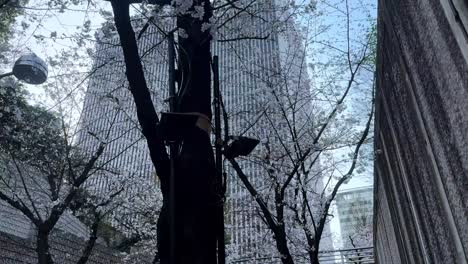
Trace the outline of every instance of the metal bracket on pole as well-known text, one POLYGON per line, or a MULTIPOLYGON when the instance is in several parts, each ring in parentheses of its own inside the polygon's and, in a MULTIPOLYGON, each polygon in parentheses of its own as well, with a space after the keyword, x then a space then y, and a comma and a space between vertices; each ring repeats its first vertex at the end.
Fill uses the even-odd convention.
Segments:
POLYGON ((0 79, 4 78, 5 77, 12 76, 13 74, 13 72, 8 72, 10 73, 0 74, 0 79))

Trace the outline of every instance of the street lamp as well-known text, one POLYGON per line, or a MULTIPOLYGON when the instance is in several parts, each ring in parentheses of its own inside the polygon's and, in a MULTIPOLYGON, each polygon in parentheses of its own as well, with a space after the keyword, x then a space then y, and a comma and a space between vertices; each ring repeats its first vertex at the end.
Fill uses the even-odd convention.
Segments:
POLYGON ((35 85, 44 83, 47 79, 48 71, 47 65, 44 60, 43 60, 33 53, 21 56, 15 63, 12 72, 7 73, 3 74, 0 74, 0 79, 9 76, 14 75, 16 78, 29 84, 35 84, 35 85))
POLYGON ((231 159, 240 156, 246 156, 250 154, 258 144, 260 140, 256 139, 242 136, 232 136, 229 138, 233 140, 229 145, 225 146, 224 150, 224 154, 226 158, 231 159))

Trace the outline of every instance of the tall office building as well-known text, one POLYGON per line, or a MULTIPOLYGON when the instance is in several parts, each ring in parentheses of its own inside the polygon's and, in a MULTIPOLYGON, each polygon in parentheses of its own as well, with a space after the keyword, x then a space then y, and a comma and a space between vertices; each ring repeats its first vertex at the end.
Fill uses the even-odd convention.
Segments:
POLYGON ((347 248, 370 246, 372 245, 372 230, 373 208, 373 187, 360 187, 339 192, 336 196, 336 203, 340 228, 342 247, 347 248))
MULTIPOLYGON (((301 71, 304 61, 300 38, 297 32, 280 33, 272 29, 276 14, 271 4, 257 4, 257 9, 263 12, 263 19, 253 19, 246 14, 245 19, 241 16, 232 20, 219 31, 216 37, 218 41, 213 41, 212 54, 219 56, 220 74, 220 86, 230 123, 229 131, 231 135, 248 135, 262 139, 273 133, 265 128, 268 120, 261 117, 261 112, 271 107, 271 94, 267 91, 286 77, 280 74, 287 69, 289 76, 297 75, 301 71), (245 39, 245 36, 264 36, 266 39, 245 39), (238 41, 230 41, 237 37, 238 41)), ((134 178, 138 184, 131 185, 126 192, 131 196, 144 190, 158 191, 154 186, 157 181, 148 153, 145 140, 141 136, 131 95, 128 88, 121 50, 113 27, 110 22, 103 27, 94 57, 94 71, 89 83, 81 119, 82 127, 79 143, 83 149, 90 150, 95 149, 99 139, 108 143, 103 157, 109 160, 108 166, 120 176, 97 176, 87 185, 92 189, 99 190, 109 188, 115 178, 122 179, 134 178)), ((228 257, 232 261, 255 263, 266 260, 270 263, 279 261, 272 239, 272 234, 261 219, 255 202, 234 173, 226 166, 228 177, 226 212, 226 234, 228 257)), ((164 100, 167 96, 167 44, 156 27, 151 26, 140 36, 139 43, 140 55, 143 61, 145 74, 154 104, 158 112, 168 108, 164 100)), ((254 185, 260 189, 268 188, 261 166, 248 162, 240 162, 254 185)), ((287 79, 288 83, 301 84, 304 93, 309 93, 309 88, 306 75, 302 80, 287 79)), ((281 126, 281 117, 271 116, 281 126)))
MULTIPOLYGON (((97 36, 98 42, 94 56, 93 70, 86 93, 80 123, 80 129, 78 139, 78 146, 91 155, 95 152, 100 142, 104 142, 106 147, 99 161, 105 164, 107 173, 99 173, 86 182, 87 189, 91 192, 102 193, 107 193, 118 185, 123 183, 130 207, 134 199, 145 200, 141 195, 161 197, 157 185, 157 179, 153 165, 149 156, 146 143, 140 131, 132 96, 128 88, 122 51, 119 45, 118 36, 113 23, 105 23, 97 36)), ((154 104, 158 112, 162 111, 165 106, 164 99, 166 95, 167 80, 166 43, 161 41, 162 37, 155 28, 151 27, 139 40, 140 52, 145 68, 145 74, 154 104)), ((135 219, 134 208, 126 208, 124 204, 119 206, 111 220, 115 226, 131 227, 135 219)))

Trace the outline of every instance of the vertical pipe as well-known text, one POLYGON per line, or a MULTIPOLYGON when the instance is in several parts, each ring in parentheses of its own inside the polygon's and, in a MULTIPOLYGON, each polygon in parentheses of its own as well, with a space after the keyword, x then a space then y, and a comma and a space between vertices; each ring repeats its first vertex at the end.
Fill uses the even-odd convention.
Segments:
POLYGON ((225 253, 224 220, 224 201, 225 189, 222 170, 222 154, 221 150, 222 146, 221 131, 221 112, 219 82, 219 75, 218 56, 214 56, 212 64, 213 70, 214 96, 214 105, 215 109, 214 113, 215 117, 215 150, 216 154, 215 158, 216 166, 216 177, 218 184, 218 188, 220 200, 218 206, 217 214, 218 222, 217 238, 218 260, 218 264, 225 264, 225 253))
POLYGON ((170 112, 175 112, 176 99, 175 96, 175 61, 174 40, 174 35, 173 33, 169 33, 168 38, 168 47, 169 77, 169 96, 170 112))
MULTIPOLYGON (((175 199, 175 162, 177 147, 176 142, 170 142, 170 168, 169 191, 169 244, 169 264, 176 264, 176 230, 175 213, 176 208, 175 199)), ((170 112, 174 112, 176 100, 175 95, 175 63, 174 40, 174 36, 172 32, 168 36, 168 58, 169 68, 168 66, 169 74, 168 82, 169 88, 169 104, 170 112)))

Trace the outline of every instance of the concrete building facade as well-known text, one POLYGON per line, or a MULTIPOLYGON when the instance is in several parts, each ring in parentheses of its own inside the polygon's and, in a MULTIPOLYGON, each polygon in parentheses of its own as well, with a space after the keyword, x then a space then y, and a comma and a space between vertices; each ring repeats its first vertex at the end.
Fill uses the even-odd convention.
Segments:
POLYGON ((375 174, 374 235, 376 259, 380 263, 467 263, 468 243, 468 133, 468 22, 468 2, 456 0, 397 1, 379 0, 377 76, 378 86, 376 98, 375 161, 375 174))

